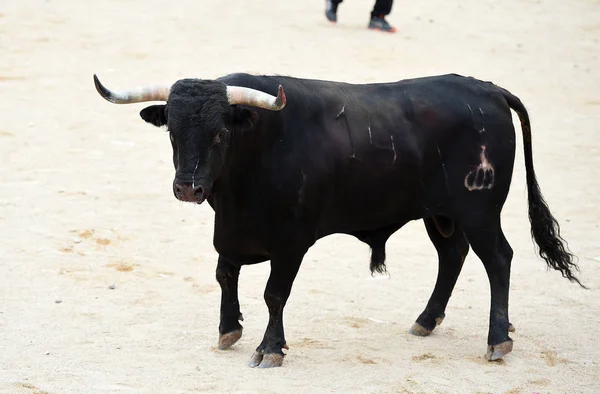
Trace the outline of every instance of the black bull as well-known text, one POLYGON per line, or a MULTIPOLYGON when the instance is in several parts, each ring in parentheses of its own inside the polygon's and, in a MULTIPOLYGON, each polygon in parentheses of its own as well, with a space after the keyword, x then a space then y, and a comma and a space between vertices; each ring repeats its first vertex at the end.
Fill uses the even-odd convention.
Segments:
POLYGON ((531 233, 546 264, 570 280, 580 283, 573 273, 577 268, 559 233, 559 225, 549 211, 538 186, 533 167, 530 124, 527 112, 518 97, 491 83, 455 75, 428 77, 391 83, 358 85, 287 77, 234 74, 214 80, 183 79, 166 88, 148 88, 121 94, 107 90, 94 78, 98 92, 109 101, 121 103, 160 100, 167 104, 149 106, 139 113, 143 119, 158 126, 168 125, 175 169, 174 194, 180 200, 200 203, 206 199, 215 211, 214 245, 219 255, 216 276, 222 291, 218 347, 225 350, 242 337, 240 306, 237 295, 240 266, 271 260, 271 272, 263 295, 270 315, 264 338, 251 359, 250 366, 272 367, 281 365, 286 345, 283 324, 283 310, 305 253, 320 238, 335 233, 351 234, 372 247, 371 271, 385 271, 385 243, 391 235, 409 221, 423 219, 428 234, 439 255, 439 271, 434 291, 410 332, 417 335, 429 335, 445 316, 445 309, 470 246, 484 264, 491 287, 491 300, 487 360, 497 360, 512 350, 508 309, 510 268, 513 252, 501 228, 501 211, 509 190, 515 155, 515 133, 510 110, 514 110, 520 118, 523 137, 531 233), (254 89, 251 94, 278 94, 253 101, 233 93, 237 86, 254 89))

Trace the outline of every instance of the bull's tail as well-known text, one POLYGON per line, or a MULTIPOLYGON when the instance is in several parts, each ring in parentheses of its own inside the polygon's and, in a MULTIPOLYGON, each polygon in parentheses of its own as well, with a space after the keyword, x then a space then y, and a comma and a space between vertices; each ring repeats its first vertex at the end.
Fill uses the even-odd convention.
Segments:
POLYGON ((575 257, 568 249, 565 241, 560 235, 560 227, 557 221, 552 215, 541 193, 535 174, 533 163, 530 120, 526 109, 519 98, 504 89, 501 89, 503 95, 508 104, 518 115, 520 119, 523 137, 526 178, 528 194, 529 216, 532 237, 539 248, 539 256, 546 261, 548 267, 560 271, 562 276, 586 288, 572 272, 580 270, 574 261, 575 257))

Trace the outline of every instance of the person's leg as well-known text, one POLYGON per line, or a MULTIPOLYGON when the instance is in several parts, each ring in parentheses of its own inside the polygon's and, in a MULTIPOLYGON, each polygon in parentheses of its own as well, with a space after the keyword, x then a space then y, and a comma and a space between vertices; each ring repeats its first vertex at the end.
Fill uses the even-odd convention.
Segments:
POLYGON ((390 14, 391 12, 392 7, 393 3, 393 0, 376 0, 373 10, 371 13, 371 17, 383 17, 390 14))
POLYGON ((385 16, 389 14, 392 8, 393 0, 376 0, 373 10, 371 13, 371 18, 368 27, 370 29, 382 31, 387 32, 394 32, 397 30, 389 24, 385 19, 385 16))
POLYGON ((337 22, 337 11, 338 5, 344 0, 327 0, 325 1, 326 5, 325 13, 326 17, 329 21, 334 23, 337 22))

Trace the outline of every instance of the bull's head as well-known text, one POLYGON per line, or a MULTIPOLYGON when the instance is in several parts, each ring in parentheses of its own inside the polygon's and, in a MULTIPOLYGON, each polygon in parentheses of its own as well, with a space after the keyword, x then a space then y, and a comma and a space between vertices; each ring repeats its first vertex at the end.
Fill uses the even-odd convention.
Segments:
POLYGON ((286 103, 286 99, 282 86, 279 86, 277 97, 249 88, 226 85, 222 82, 209 80, 183 79, 170 86, 148 86, 124 92, 111 91, 104 87, 94 74, 94 83, 99 94, 108 101, 119 104, 153 101, 165 101, 167 104, 147 106, 139 113, 143 120, 158 127, 167 126, 173 150, 173 161, 176 173, 173 184, 173 191, 176 198, 182 201, 201 203, 210 195, 214 183, 222 171, 231 134, 235 130, 250 128, 259 118, 253 107, 276 111, 282 110, 286 103))

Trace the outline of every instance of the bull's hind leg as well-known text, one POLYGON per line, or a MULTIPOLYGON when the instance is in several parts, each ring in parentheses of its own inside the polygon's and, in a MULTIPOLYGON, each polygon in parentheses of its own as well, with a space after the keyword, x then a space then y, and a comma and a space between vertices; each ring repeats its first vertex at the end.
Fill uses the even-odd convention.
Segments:
POLYGON ((490 361, 498 360, 510 352, 513 346, 512 340, 507 333, 511 330, 508 314, 508 308, 510 277, 510 271, 513 251, 505 237, 500 226, 499 218, 494 222, 474 228, 465 229, 465 232, 473 250, 483 262, 489 279, 491 291, 491 299, 490 318, 486 358, 490 361))
POLYGON ((469 245, 463 231, 448 219, 440 218, 445 225, 441 227, 435 223, 434 218, 426 218, 424 222, 429 236, 437 251, 439 259, 439 264, 437 280, 432 294, 425 309, 420 315, 409 331, 412 335, 425 336, 430 334, 436 326, 440 324, 445 316, 445 310, 469 249, 469 245))
POLYGON ((219 257, 216 272, 216 278, 221 288, 221 301, 220 314, 219 335, 218 348, 222 350, 229 348, 241 338, 243 328, 239 322, 243 317, 240 311, 240 307, 238 297, 238 281, 240 270, 239 265, 233 264, 222 257, 219 257))

